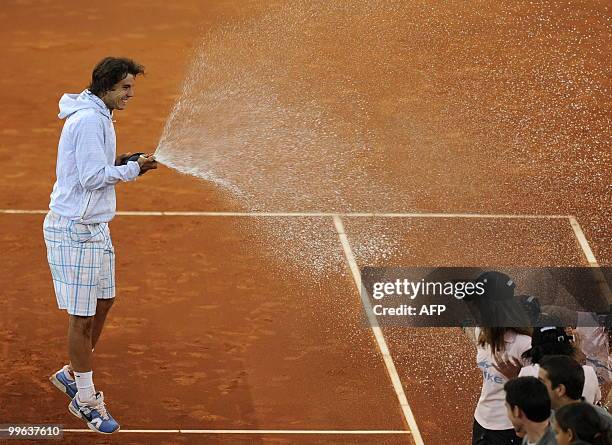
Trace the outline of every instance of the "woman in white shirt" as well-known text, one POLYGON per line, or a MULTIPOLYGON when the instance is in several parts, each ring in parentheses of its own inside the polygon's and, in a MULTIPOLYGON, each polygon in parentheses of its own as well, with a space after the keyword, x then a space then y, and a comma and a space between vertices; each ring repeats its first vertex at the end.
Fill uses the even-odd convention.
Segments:
POLYGON ((521 440, 515 433, 513 426, 506 413, 504 385, 509 379, 496 368, 501 357, 514 363, 518 361, 528 364, 521 359, 523 353, 531 347, 530 329, 526 328, 510 327, 484 327, 475 329, 475 334, 477 342, 477 364, 483 374, 483 385, 474 416, 472 445, 509 445, 520 444, 521 440))

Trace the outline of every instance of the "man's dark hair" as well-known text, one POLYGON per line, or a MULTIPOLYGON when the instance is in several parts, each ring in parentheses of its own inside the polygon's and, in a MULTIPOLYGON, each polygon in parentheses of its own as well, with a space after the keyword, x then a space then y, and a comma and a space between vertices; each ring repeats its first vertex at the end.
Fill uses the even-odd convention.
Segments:
POLYGON ((144 74, 144 67, 131 59, 127 58, 107 57, 99 62, 95 67, 92 73, 92 78, 90 86, 88 88, 92 93, 100 97, 110 90, 114 85, 122 80, 129 74, 136 76, 139 74, 144 74))
POLYGON ((594 407, 586 402, 568 404, 555 411, 555 420, 559 428, 564 431, 572 431, 574 440, 579 440, 579 443, 598 444, 606 445, 611 443, 612 431, 606 422, 602 421, 602 417, 598 413, 594 407))
POLYGON ((576 360, 571 357, 562 355, 551 355, 543 357, 539 365, 547 372, 552 388, 556 388, 561 384, 565 385, 566 395, 573 400, 579 400, 582 395, 584 385, 585 377, 583 368, 576 360))
POLYGON ((528 419, 534 422, 543 422, 549 418, 551 413, 551 401, 545 385, 535 377, 520 377, 509 381, 503 386, 506 393, 506 401, 512 408, 518 406, 525 414, 528 419))

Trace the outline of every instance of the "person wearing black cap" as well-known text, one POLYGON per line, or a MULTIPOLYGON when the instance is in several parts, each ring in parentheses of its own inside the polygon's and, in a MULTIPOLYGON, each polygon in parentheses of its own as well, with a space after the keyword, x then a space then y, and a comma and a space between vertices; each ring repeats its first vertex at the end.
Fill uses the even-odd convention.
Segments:
POLYGON ((504 385, 509 379, 496 368, 501 356, 508 360, 526 365, 521 356, 531 346, 530 329, 525 327, 529 325, 528 319, 514 297, 514 282, 508 275, 498 272, 485 272, 476 279, 484 284, 485 294, 476 300, 481 316, 481 327, 475 329, 475 336, 477 343, 477 366, 481 369, 483 376, 483 384, 474 415, 472 445, 509 445, 520 444, 521 440, 516 434, 512 424, 506 414, 504 385))
MULTIPOLYGON (((531 343, 532 347, 521 356, 524 358, 531 361, 531 365, 523 367, 520 371, 519 376, 538 376, 538 365, 544 356, 555 355, 562 355, 576 358, 576 350, 571 342, 571 339, 562 327, 543 326, 534 328, 531 343)), ((584 400, 592 404, 599 402, 601 398, 601 393, 595 371, 591 366, 583 365, 583 369, 585 378, 582 393, 584 400)))

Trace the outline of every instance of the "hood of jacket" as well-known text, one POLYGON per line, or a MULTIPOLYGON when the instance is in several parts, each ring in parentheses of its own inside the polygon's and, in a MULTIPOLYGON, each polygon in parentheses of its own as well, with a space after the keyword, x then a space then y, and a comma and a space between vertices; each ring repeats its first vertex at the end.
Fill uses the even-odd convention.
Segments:
POLYGON ((64 94, 59 101, 59 112, 58 117, 61 119, 65 119, 79 110, 88 109, 94 109, 110 119, 111 117, 111 112, 102 100, 87 89, 79 94, 64 94))

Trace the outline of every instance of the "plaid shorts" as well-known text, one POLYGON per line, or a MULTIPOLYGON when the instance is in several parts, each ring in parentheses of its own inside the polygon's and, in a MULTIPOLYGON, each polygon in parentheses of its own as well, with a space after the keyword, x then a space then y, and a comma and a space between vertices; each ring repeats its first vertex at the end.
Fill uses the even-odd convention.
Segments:
POLYGON ((115 298, 115 256, 110 234, 108 223, 82 224, 60 216, 50 211, 45 218, 43 226, 44 237, 47 250, 47 257, 52 276, 58 307, 66 310, 70 315, 87 316, 93 316, 96 311, 97 300, 115 298))

